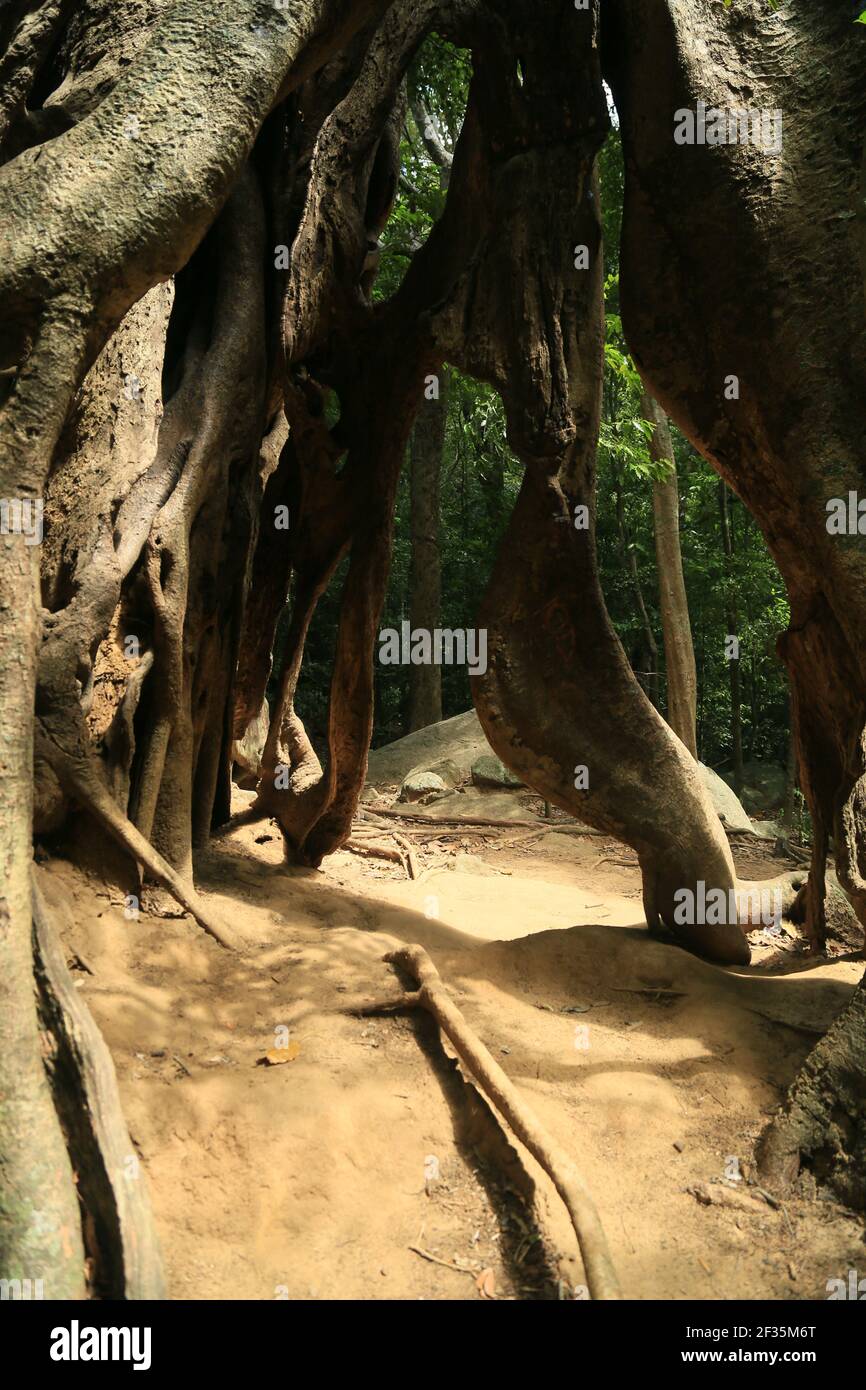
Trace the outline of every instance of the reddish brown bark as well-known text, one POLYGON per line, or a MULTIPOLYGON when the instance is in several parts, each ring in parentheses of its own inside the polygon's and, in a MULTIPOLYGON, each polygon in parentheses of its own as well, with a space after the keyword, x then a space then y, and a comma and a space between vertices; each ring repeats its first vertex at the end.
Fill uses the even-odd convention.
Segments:
MULTIPOLYGON (((864 925, 866 914, 866 539, 829 534, 827 502, 863 488, 862 443, 866 429, 866 306, 862 270, 862 135, 866 116, 861 47, 853 36, 848 7, 795 2, 776 15, 764 7, 708 7, 699 0, 615 0, 606 8, 608 67, 621 119, 627 174, 621 284, 624 327, 633 354, 655 396, 754 514, 788 586, 792 621, 779 646, 790 673, 798 764, 814 832, 806 927, 817 946, 824 938, 824 869, 828 835, 833 834, 838 877, 864 925), (782 114, 783 149, 775 153, 745 143, 677 145, 672 138, 676 113, 702 100, 719 109, 739 108, 748 89, 750 106, 782 114), (731 374, 739 379, 738 399, 724 393, 731 374)), ((821 1150, 838 1101, 834 1152, 825 1174, 849 1194, 845 1173, 862 1150, 863 1118, 851 1096, 862 1084, 862 1001, 858 995, 798 1082, 770 1145, 790 1172, 821 1150), (843 1083, 842 1042, 859 1081, 843 1083)))

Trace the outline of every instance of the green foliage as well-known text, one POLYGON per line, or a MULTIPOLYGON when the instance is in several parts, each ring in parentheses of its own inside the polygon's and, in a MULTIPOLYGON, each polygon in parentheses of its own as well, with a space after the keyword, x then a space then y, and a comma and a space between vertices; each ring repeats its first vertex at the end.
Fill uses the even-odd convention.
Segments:
POLYGON ((428 38, 409 73, 409 87, 411 94, 420 96, 426 106, 435 116, 452 149, 458 138, 466 107, 472 72, 471 59, 467 50, 459 49, 435 33, 428 38))
MULTIPOLYGON (((382 238, 382 254, 379 274, 374 291, 374 300, 387 299, 398 287, 415 251, 422 244, 444 209, 445 197, 441 172, 426 151, 411 108, 407 115, 400 147, 401 181, 395 206, 382 238)), ((410 71, 408 81, 410 95, 419 97, 434 116, 446 147, 451 152, 457 140, 468 95, 471 70, 469 55, 435 34, 428 39, 410 71)))

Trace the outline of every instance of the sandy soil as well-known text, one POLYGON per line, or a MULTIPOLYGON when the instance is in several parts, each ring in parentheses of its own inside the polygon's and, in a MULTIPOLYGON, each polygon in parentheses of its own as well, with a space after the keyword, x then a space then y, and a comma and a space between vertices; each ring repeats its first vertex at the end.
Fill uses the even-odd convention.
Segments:
MULTIPOLYGON (((408 830, 421 878, 410 882, 400 865, 341 851, 316 872, 286 868, 274 826, 243 827, 216 843, 199 870, 201 888, 249 944, 244 956, 229 955, 185 917, 124 917, 122 890, 109 892, 58 856, 42 864, 41 879, 63 925, 67 957, 115 1058, 126 1116, 153 1198, 172 1298, 445 1299, 574 1297, 583 1280, 575 1239, 551 1184, 493 1117, 423 1016, 360 1019, 337 1012, 352 996, 392 994, 395 978, 381 956, 393 942, 420 942, 430 951, 465 1015, 539 1114, 579 1163, 597 1201, 627 1298, 815 1298, 863 1257, 862 1226, 832 1203, 802 1198, 775 1209, 749 1187, 751 1146, 816 1037, 843 1006, 864 966, 850 955, 812 962, 789 936, 764 941, 758 966, 744 972, 720 969, 649 937, 642 917, 639 874, 629 851, 598 836, 512 828, 479 832, 408 830), (716 1190, 723 1204, 703 1205, 689 1189, 738 1172, 741 1181, 716 1190), (273 1049, 293 1060, 270 1066, 262 1060, 273 1049)), ((768 878, 791 867, 754 846, 741 872, 768 878)), ((530 818, 538 805, 524 795, 518 812, 530 818)))

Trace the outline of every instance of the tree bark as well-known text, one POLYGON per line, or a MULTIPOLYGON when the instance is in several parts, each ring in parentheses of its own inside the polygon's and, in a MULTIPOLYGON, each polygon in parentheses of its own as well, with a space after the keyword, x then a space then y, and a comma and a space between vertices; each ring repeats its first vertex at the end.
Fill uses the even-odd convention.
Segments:
POLYGON ((650 444, 651 455, 658 462, 668 464, 668 473, 664 480, 653 482, 653 512, 660 601, 667 679, 667 721, 693 757, 697 760, 697 674, 682 560, 679 525, 679 500, 676 466, 667 418, 650 394, 644 391, 641 402, 642 414, 656 427, 650 444))
MULTIPOLYGON (((727 491, 725 481, 720 479, 718 486, 720 529, 726 579, 725 613, 727 629, 726 643, 732 639, 739 643, 739 622, 738 607, 732 586, 733 582, 732 566, 734 547, 727 491)), ((729 677, 730 697, 730 723, 734 789, 739 797, 743 786, 743 761, 740 654, 738 645, 735 653, 726 653, 729 677)))
MULTIPOLYGON (((700 0, 612 0, 605 10, 607 70, 620 116, 627 170, 621 281, 623 324, 633 356, 654 396, 754 514, 788 587, 792 620, 778 647, 790 673, 797 762, 814 829, 806 928, 816 946, 824 940, 824 873, 828 836, 832 829, 839 880, 866 925, 866 545, 861 535, 831 535, 826 504, 863 488, 862 443, 866 429, 866 318, 862 250, 862 135, 866 118, 861 46, 852 39, 851 12, 843 5, 818 6, 798 0, 773 13, 761 3, 709 7, 700 0), (699 98, 719 111, 741 108, 746 87, 752 107, 781 114, 784 154, 745 143, 678 145, 673 138, 676 112, 696 109, 699 98), (832 91, 821 74, 833 71, 832 91)), ((849 1088, 865 1088, 862 1001, 847 1008, 802 1075, 808 1089, 812 1066, 847 1115, 849 1088)), ((794 1169, 803 1132, 793 1109, 779 1121, 773 1143, 794 1169)), ((827 1133, 829 1110, 822 1100, 820 1129, 827 1133)))
POLYGON ((781 819, 781 823, 789 833, 793 834, 794 827, 797 783, 797 752, 789 701, 789 720, 790 726, 787 749, 785 791, 781 819))
MULTIPOLYGON (((476 237, 483 246, 436 325, 443 352, 459 367, 493 384, 504 397, 510 446, 526 466, 524 481, 477 620, 488 633, 488 670, 473 680, 473 696, 486 735, 501 758, 543 797, 634 846, 640 857, 648 924, 677 932, 692 948, 718 959, 745 962, 750 954, 736 914, 726 909, 722 923, 682 926, 675 921, 675 894, 703 882, 728 896, 737 881, 727 840, 699 781, 694 762, 642 693, 608 619, 598 581, 594 539, 594 460, 600 412, 603 350, 602 267, 593 158, 607 118, 594 51, 594 14, 574 15, 563 52, 563 33, 538 25, 527 4, 511 8, 511 32, 531 74, 533 122, 523 122, 526 97, 505 108, 486 69, 498 60, 483 55, 453 165, 448 199, 464 238, 476 237), (569 144, 547 142, 544 113, 568 113, 569 144), (590 269, 575 274, 574 244, 589 248, 590 269), (587 507, 591 527, 575 529, 575 507, 587 507), (594 76, 576 90, 569 74, 580 67, 594 76), (503 283, 522 286, 518 303, 500 293, 503 283), (580 767, 588 771, 588 786, 575 775, 580 767)), ((498 80, 518 87, 505 56, 498 80)), ((448 208, 436 231, 448 231, 448 208)))
POLYGON ((866 1210, 866 1119, 863 1102, 863 1081, 866 1076, 866 989, 862 980, 848 1005, 812 1052, 789 1090, 781 1110, 762 1135, 757 1151, 762 1178, 776 1190, 788 1190, 802 1173, 809 1172, 819 1184, 828 1186, 840 1202, 857 1210, 866 1210))
MULTIPOLYGON (((438 396, 423 401, 416 418, 411 445, 411 526, 410 621, 413 631, 420 628, 431 633, 441 623, 441 558, 439 538, 440 514, 440 485, 448 412, 448 374, 444 371, 439 374, 438 396)), ((410 666, 410 732, 442 720, 442 689, 441 666, 431 664, 410 666)))
POLYGON ((156 1299, 166 1296, 162 1267, 145 1179, 122 1115, 115 1072, 110 1053, 66 966, 63 950, 53 924, 51 911, 33 870, 34 938, 40 1021, 51 1048, 46 1059, 54 1100, 74 1164, 82 1209, 89 1287, 99 1299, 156 1299))
MULTIPOLYGON (((33 746, 32 705, 35 690, 38 619, 34 597, 38 580, 35 547, 27 547, 21 534, 0 538, 0 613, 3 617, 4 639, 0 653, 0 706, 3 712, 2 774, 0 783, 0 1087, 0 1277, 24 1280, 44 1279, 49 1299, 81 1298, 84 1293, 84 1254, 72 1171, 46 1077, 41 1053, 33 978, 30 886, 33 746)), ((16 496, 13 488, 3 487, 3 496, 16 496)), ((4 485, 11 480, 0 472, 4 485)))
POLYGON ((310 186, 295 242, 283 300, 284 353, 289 367, 286 408, 299 458, 300 484, 292 562, 297 579, 279 698, 273 711, 253 815, 273 815, 280 822, 289 856, 314 865, 346 840, 363 783, 372 728, 373 667, 376 626, 385 591, 396 490, 406 442, 421 397, 424 375, 442 365, 420 327, 420 311, 432 292, 428 284, 419 304, 405 286, 378 314, 370 303, 369 245, 383 225, 397 188, 398 132, 403 110, 401 92, 411 58, 437 12, 434 0, 393 6, 363 54, 353 88, 323 122, 311 154, 310 186), (327 761, 322 767, 293 705, 307 632, 316 601, 345 552, 351 557, 342 597, 329 700, 327 761), (322 421, 324 391, 334 390, 341 406, 340 420, 331 430, 322 421), (356 281, 346 276, 345 267, 355 267, 356 281))
POLYGON ((623 495, 623 483, 621 470, 614 469, 614 497, 619 539, 619 547, 623 565, 629 578, 635 613, 643 638, 644 659, 649 663, 649 670, 639 672, 639 678, 653 706, 659 708, 659 658, 658 646, 646 605, 635 551, 627 528, 623 495))
MULTIPOLYGON (((232 190, 268 110, 383 7, 340 0, 299 0, 288 13, 263 0, 203 6, 192 0, 137 10, 132 44, 112 39, 117 7, 92 0, 65 67, 63 101, 35 119, 27 109, 34 82, 72 7, 45 7, 51 30, 37 33, 24 6, 5 76, 0 125, 1 182, 4 211, 0 241, 0 497, 39 504, 75 392, 131 306, 187 262, 232 190)), ((33 992, 30 883, 34 706, 41 627, 36 548, 15 533, 0 539, 0 609, 4 617, 4 653, 0 660, 4 774, 0 779, 0 947, 2 1124, 0 1128, 0 1255, 4 1277, 37 1277, 50 1270, 50 1297, 83 1294, 83 1255, 71 1170, 42 1067, 33 992)), ((92 651, 112 620, 111 588, 135 562, 129 531, 119 542, 98 602, 106 607, 105 626, 91 629, 85 665, 74 658, 66 676, 74 692, 60 736, 63 760, 72 759, 77 787, 94 786, 113 829, 125 835, 132 828, 93 768, 84 720, 92 688, 92 651)), ((42 757, 52 754, 51 724, 63 724, 60 709, 44 709, 42 757)), ((112 549, 112 499, 101 550, 112 549)), ((63 591, 60 606, 76 598, 63 591)))

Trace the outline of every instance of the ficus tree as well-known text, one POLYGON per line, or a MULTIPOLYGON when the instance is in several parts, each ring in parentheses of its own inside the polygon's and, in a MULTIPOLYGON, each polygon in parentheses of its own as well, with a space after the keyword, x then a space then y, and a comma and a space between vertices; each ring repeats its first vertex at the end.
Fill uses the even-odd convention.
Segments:
MULTIPOLYGON (((158 882, 227 947, 237 943, 193 887, 195 849, 228 817, 232 742, 262 705, 277 622, 290 598, 268 737, 252 817, 275 816, 291 857, 314 866, 346 840, 363 783, 373 718, 375 635, 385 593, 398 478, 426 379, 447 364, 498 394, 522 481, 477 620, 488 630, 489 670, 474 681, 476 708, 493 747, 539 794, 635 847, 641 864, 647 920, 718 960, 748 961, 739 920, 681 928, 672 909, 682 887, 736 888, 733 858, 690 755, 641 690, 608 615, 597 573, 595 487, 604 362, 604 278, 596 159, 610 125, 602 71, 613 85, 626 156, 621 311, 627 345, 652 395, 755 515, 788 587, 792 618, 783 646, 792 684, 797 747, 815 833, 807 929, 821 942, 826 841, 833 834, 839 876, 866 921, 863 539, 831 540, 824 524, 825 500, 861 485, 864 412, 863 36, 846 1, 793 0, 776 15, 759 0, 603 0, 579 9, 524 0, 141 0, 132 6, 16 0, 4 10, 0 142, 0 488, 8 516, 44 518, 43 545, 27 527, 4 524, 0 547, 2 757, 0 880, 0 1253, 10 1273, 50 1267, 55 1295, 83 1290, 82 1236, 66 1142, 44 1074, 32 987, 32 834, 78 815, 119 848, 128 873, 158 882), (450 165, 429 232, 404 226, 404 272, 386 294, 375 293, 382 243, 401 176, 400 139, 412 111, 418 139, 449 146, 450 165), (730 107, 744 87, 785 119, 784 159, 748 144, 678 146, 672 138, 675 111, 705 98, 730 107), (332 659, 325 748, 315 748, 296 706, 307 636, 319 600, 338 570, 343 579, 332 659), (431 32, 467 56, 441 82, 467 92, 459 128, 437 131, 413 63, 431 32)), ((826 1174, 844 1188, 863 1149, 864 1129, 848 1077, 863 1074, 862 994, 816 1053, 792 1107, 770 1146, 779 1172, 824 1145, 826 1174)))

